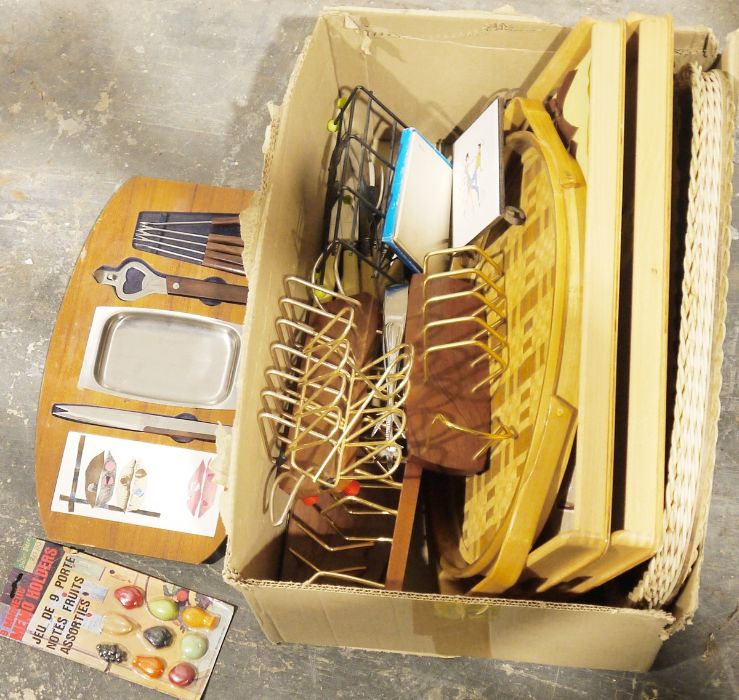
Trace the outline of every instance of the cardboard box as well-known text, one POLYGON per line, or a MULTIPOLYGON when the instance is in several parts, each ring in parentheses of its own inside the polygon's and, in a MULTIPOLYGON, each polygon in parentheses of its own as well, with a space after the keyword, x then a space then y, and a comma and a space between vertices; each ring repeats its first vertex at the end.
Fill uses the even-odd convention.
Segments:
MULTIPOLYGON (((326 129, 340 89, 362 84, 433 141, 448 134, 454 126, 468 127, 490 95, 503 88, 527 87, 566 35, 567 28, 526 18, 476 13, 395 11, 335 7, 323 12, 296 65, 281 108, 273 110, 273 121, 266 140, 262 190, 242 219, 250 297, 244 329, 240 406, 230 448, 223 457, 229 468, 224 518, 229 537, 224 577, 245 596, 270 641, 351 647, 443 656, 463 655, 540 663, 620 670, 647 670, 670 631, 682 627, 697 608, 699 561, 672 611, 648 611, 614 607, 385 591, 277 582, 283 533, 271 525, 266 511, 265 484, 271 465, 262 444, 257 421, 264 371, 270 365, 269 344, 275 339, 274 320, 285 274, 307 275, 318 252, 328 161, 334 141, 326 129)), ((697 28, 675 32, 676 70, 691 60, 709 68, 718 58, 718 44, 709 29, 697 28)), ((730 44, 736 67, 736 37, 730 44)))

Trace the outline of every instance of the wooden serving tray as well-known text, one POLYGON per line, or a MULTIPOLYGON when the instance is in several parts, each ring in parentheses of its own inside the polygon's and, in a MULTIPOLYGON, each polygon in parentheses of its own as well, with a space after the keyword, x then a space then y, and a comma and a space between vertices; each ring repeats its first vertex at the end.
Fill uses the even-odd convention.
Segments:
MULTIPOLYGON (((134 249, 131 243, 139 211, 158 211, 236 213, 247 207, 252 195, 250 191, 141 177, 129 180, 114 194, 101 213, 81 251, 65 294, 49 346, 39 401, 36 434, 36 487, 40 518, 47 536, 57 541, 198 564, 210 556, 225 538, 225 530, 220 519, 214 537, 199 536, 51 511, 52 500, 67 435, 71 431, 173 446, 179 445, 168 437, 77 423, 51 416, 53 403, 87 404, 175 416, 186 412, 203 421, 232 425, 235 411, 185 408, 116 397, 106 393, 78 388, 79 375, 92 318, 98 306, 160 309, 189 313, 235 323, 243 323, 245 306, 232 304, 206 305, 197 299, 166 295, 149 295, 132 302, 120 301, 111 286, 96 283, 92 273, 102 265, 116 266, 127 257, 140 257, 160 273, 202 279, 218 277, 229 283, 246 284, 244 277, 134 249)), ((214 443, 194 441, 182 446, 201 451, 216 452, 214 443)))
POLYGON ((628 380, 628 409, 621 453, 616 461, 612 493, 610 539, 602 556, 575 572, 568 580, 572 582, 569 592, 584 593, 650 558, 658 550, 663 532, 667 409, 667 371, 669 351, 671 201, 672 197, 673 79, 674 36, 671 18, 629 16, 628 31, 638 39, 638 53, 627 55, 627 81, 635 82, 636 99, 635 118, 633 173, 633 259, 631 267, 631 308, 623 309, 630 317, 630 326, 620 330, 624 345, 628 344, 629 363, 624 363, 624 384, 628 380))

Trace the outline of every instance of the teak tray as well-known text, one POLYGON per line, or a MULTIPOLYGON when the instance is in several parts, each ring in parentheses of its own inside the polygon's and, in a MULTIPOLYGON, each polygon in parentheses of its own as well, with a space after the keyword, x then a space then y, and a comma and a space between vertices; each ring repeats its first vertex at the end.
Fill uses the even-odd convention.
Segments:
MULTIPOLYGON (((193 563, 201 562, 212 554, 224 539, 225 532, 220 518, 214 537, 206 537, 91 518, 51 511, 52 500, 67 435, 71 431, 173 446, 179 445, 167 437, 71 422, 51 416, 53 403, 89 404, 174 416, 186 412, 203 421, 233 424, 234 411, 184 408, 116 397, 105 393, 77 388, 80 371, 93 313, 98 306, 161 309, 189 313, 236 323, 243 322, 244 306, 232 304, 206 305, 197 299, 166 295, 149 295, 130 303, 119 300, 111 286, 96 283, 92 273, 102 265, 116 265, 127 257, 139 257, 161 273, 201 279, 217 276, 230 283, 246 284, 244 277, 134 249, 131 244, 139 211, 215 212, 239 213, 248 205, 252 195, 250 191, 141 177, 129 180, 113 195, 101 213, 81 251, 65 294, 49 346, 38 408, 36 436, 36 489, 41 521, 48 538, 64 542, 193 563)), ((215 453, 214 443, 193 441, 183 447, 215 453)))

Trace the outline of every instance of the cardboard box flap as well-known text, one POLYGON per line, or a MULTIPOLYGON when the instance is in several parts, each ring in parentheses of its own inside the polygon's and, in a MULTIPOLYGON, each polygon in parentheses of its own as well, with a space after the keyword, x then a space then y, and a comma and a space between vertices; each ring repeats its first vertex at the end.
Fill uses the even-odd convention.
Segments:
POLYGON ((692 620, 699 604, 700 575, 704 556, 704 542, 700 548, 697 560, 694 564, 692 569, 681 590, 671 607, 672 613, 675 619, 674 623, 666 630, 669 636, 684 629, 687 625, 692 624, 692 620))
MULTIPOLYGON (((264 183, 269 182, 272 156, 276 144, 281 111, 279 106, 269 102, 267 106, 270 116, 270 121, 266 129, 262 150, 264 155, 262 174, 262 188, 256 192, 250 206, 240 213, 240 233, 244 244, 242 259, 247 283, 253 289, 256 285, 257 269, 256 261, 263 214, 265 210, 265 204, 263 200, 264 183)), ((217 456, 213 463, 218 479, 218 483, 224 487, 224 493, 220 501, 221 516, 227 535, 231 535, 233 531, 233 513, 235 500, 229 497, 228 491, 231 487, 230 475, 234 448, 233 435, 238 434, 238 424, 241 411, 237 411, 233 431, 219 430, 217 437, 217 456)), ((239 394, 243 389, 246 374, 248 370, 243 358, 244 354, 242 349, 242 360, 239 367, 238 388, 239 394)), ((243 337, 246 338, 247 321, 245 317, 243 337)), ((251 324, 250 305, 247 305, 247 315, 251 324)))
POLYGON ((722 54, 720 66, 732 79, 734 97, 735 101, 739 96, 739 28, 727 36, 724 50, 722 54))
POLYGON ((253 205, 255 211, 246 217, 247 235, 253 243, 252 259, 247 269, 250 291, 243 331, 239 405, 233 431, 227 498, 233 503, 229 534, 228 563, 239 570, 251 563, 250 576, 274 576, 281 530, 272 526, 266 513, 265 486, 271 465, 261 441, 258 416, 261 406, 260 392, 264 383, 264 369, 270 365, 270 344, 274 339, 274 320, 278 314, 278 302, 283 293, 283 279, 289 273, 306 274, 320 243, 315 233, 319 230, 322 206, 307 206, 306 202, 322 202, 325 195, 325 168, 329 146, 326 127, 336 95, 335 79, 321 75, 326 68, 327 38, 323 23, 319 20, 316 29, 306 41, 304 51, 298 58, 285 95, 285 106, 276 113, 269 134, 268 152, 265 158, 262 187, 253 205), (325 118, 304 120, 292 114, 296 106, 313 99, 326 106, 325 118), (270 206, 276 191, 290 206, 270 206), (306 237, 306 228, 312 236, 306 237))
POLYGON ((331 9, 325 14, 338 85, 349 86, 359 81, 372 91, 405 122, 417 128, 432 141, 445 138, 455 128, 466 128, 490 101, 497 90, 528 85, 569 31, 559 26, 515 17, 479 14, 453 13, 448 23, 446 14, 422 12, 374 13, 362 8, 331 9), (475 65, 474 72, 464 67, 475 65))
POLYGON ((425 10, 403 10, 395 12, 366 7, 348 6, 338 6, 325 9, 323 16, 330 25, 339 28, 364 32, 369 38, 405 38, 418 42, 447 42, 462 45, 485 47, 493 46, 506 49, 530 51, 540 46, 540 40, 536 39, 530 44, 534 34, 545 35, 547 41, 559 37, 560 42, 569 30, 559 25, 545 22, 538 18, 519 14, 511 7, 505 12, 498 10, 487 12, 481 10, 437 12, 425 10))
POLYGON ((595 606, 496 599, 385 592, 330 586, 308 586, 248 581, 242 587, 270 640, 401 652, 440 656, 460 655, 572 666, 644 671, 651 665, 663 640, 665 627, 674 620, 665 612, 618 609, 595 606))
POLYGON ((683 66, 691 62, 697 62, 702 68, 706 69, 713 65, 718 57, 718 40, 710 28, 700 26, 687 28, 676 28, 674 34, 675 72, 679 71, 683 66))

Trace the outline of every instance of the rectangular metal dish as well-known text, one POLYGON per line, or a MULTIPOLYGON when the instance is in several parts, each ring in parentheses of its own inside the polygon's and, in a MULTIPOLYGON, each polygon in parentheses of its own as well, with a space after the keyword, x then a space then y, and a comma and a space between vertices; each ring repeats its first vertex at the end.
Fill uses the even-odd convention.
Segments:
POLYGON ((240 329, 237 325, 201 316, 169 311, 134 308, 123 310, 118 307, 98 307, 95 312, 86 347, 78 386, 124 397, 170 405, 206 408, 231 409, 235 407, 235 382, 238 368, 240 344, 240 329))

